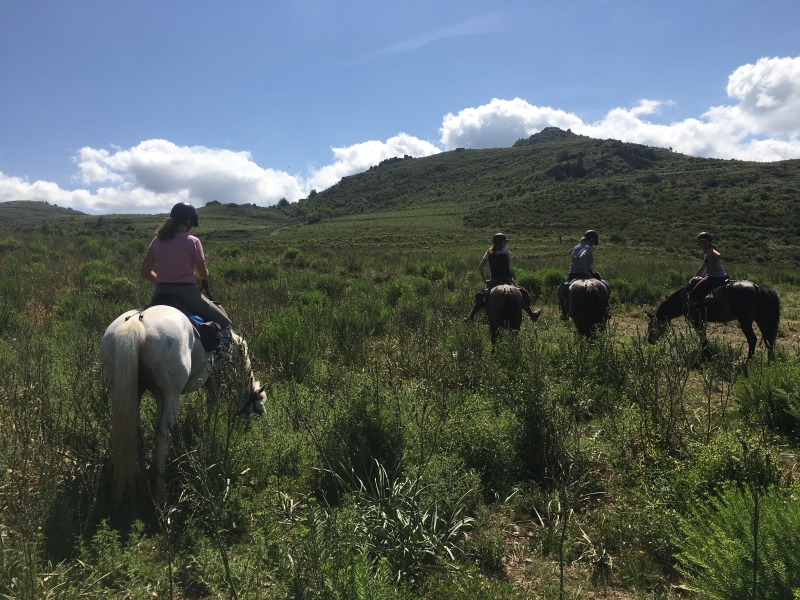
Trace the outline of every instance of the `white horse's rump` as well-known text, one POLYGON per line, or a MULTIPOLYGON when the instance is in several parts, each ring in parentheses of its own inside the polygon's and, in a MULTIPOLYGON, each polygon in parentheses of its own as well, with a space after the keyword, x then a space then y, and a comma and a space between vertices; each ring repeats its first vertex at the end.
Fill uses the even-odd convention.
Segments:
MULTIPOLYGON (((139 407, 142 394, 149 389, 157 402, 157 418, 153 459, 156 467, 157 495, 163 494, 165 464, 169 443, 168 428, 176 422, 180 407, 180 395, 197 390, 204 385, 209 375, 208 370, 213 354, 205 350, 186 316, 176 309, 166 306, 153 306, 142 312, 130 311, 117 318, 107 329, 101 342, 101 352, 104 376, 112 397, 111 453, 114 466, 114 477, 118 499, 135 484, 137 471, 145 472, 142 432, 139 407)), ((232 344, 241 345, 245 362, 244 366, 250 378, 250 388, 244 397, 237 399, 237 409, 246 414, 263 412, 266 395, 253 379, 246 344, 239 336, 232 334, 232 344)))

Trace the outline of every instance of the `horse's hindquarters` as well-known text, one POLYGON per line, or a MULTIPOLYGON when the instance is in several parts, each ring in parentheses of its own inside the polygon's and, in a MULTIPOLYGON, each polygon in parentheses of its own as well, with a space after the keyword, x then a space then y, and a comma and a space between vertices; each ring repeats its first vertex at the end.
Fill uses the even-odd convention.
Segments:
POLYGON ((608 290, 604 284, 598 280, 585 279, 575 281, 570 284, 568 297, 569 309, 569 315, 572 319, 579 333, 583 335, 590 335, 599 327, 604 326, 609 317, 609 301, 608 290))

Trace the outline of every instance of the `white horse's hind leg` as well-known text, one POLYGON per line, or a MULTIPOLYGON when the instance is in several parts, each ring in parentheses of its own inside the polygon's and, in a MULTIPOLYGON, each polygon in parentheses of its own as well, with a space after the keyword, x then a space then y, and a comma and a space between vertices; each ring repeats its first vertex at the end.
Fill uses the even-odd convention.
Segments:
POLYGON ((165 476, 166 460, 169 448, 169 427, 175 422, 171 417, 173 397, 169 396, 157 398, 157 419, 155 431, 154 448, 154 463, 156 470, 156 497, 158 501, 162 501, 165 496, 165 476))
POLYGON ((154 446, 154 462, 156 469, 156 494, 159 501, 163 500, 165 495, 165 477, 166 459, 168 454, 170 442, 170 427, 176 423, 180 404, 180 393, 174 393, 156 397, 158 415, 156 424, 154 446))

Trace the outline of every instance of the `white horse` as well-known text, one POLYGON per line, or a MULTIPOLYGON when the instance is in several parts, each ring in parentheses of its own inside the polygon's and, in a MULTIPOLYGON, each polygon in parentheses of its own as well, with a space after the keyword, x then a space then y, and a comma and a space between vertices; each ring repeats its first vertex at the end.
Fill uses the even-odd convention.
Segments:
MULTIPOLYGON (((137 472, 142 471, 142 492, 147 491, 143 437, 140 413, 140 402, 145 390, 149 390, 157 402, 157 419, 153 457, 156 468, 156 491, 159 498, 163 498, 165 465, 169 442, 168 428, 176 423, 179 412, 181 394, 198 390, 206 383, 214 354, 205 350, 190 321, 181 311, 168 306, 154 306, 142 311, 129 311, 120 316, 107 328, 100 345, 104 377, 112 396, 111 454, 114 466, 114 478, 118 500, 135 485, 137 472)), ((266 393, 253 378, 246 342, 233 333, 231 344, 240 346, 240 356, 244 357, 244 368, 250 379, 249 389, 237 399, 237 413, 244 416, 254 413, 263 413, 266 393)))

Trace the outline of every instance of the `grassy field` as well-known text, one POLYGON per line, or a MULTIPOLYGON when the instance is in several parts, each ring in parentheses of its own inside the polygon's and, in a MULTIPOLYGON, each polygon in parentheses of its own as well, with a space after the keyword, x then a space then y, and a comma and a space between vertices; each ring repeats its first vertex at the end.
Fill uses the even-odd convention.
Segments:
MULTIPOLYGON (((645 342, 646 315, 665 295, 684 283, 701 263, 688 225, 679 225, 675 211, 663 218, 683 237, 623 233, 611 227, 625 206, 624 195, 601 227, 595 267, 612 283, 612 321, 607 332, 588 342, 557 318, 554 289, 566 272, 569 251, 587 224, 564 226, 555 220, 509 230, 514 274, 535 296, 545 315, 491 349, 486 325, 461 323, 480 284, 476 266, 498 224, 470 218, 486 203, 435 195, 343 214, 303 212, 342 189, 318 193, 301 204, 267 209, 223 204, 201 208, 198 232, 208 256, 212 291, 249 343, 257 379, 268 383, 267 413, 244 424, 231 416, 225 404, 208 408, 203 392, 183 396, 181 418, 171 434, 167 500, 161 505, 113 504, 108 446, 110 399, 101 379, 98 346, 104 330, 119 313, 148 302, 153 286, 139 278, 139 265, 161 215, 86 215, 36 203, 0 204, 0 285, 0 595, 11 598, 171 597, 178 598, 679 598, 752 598, 755 567, 757 598, 791 598, 800 587, 798 452, 800 445, 800 281, 785 230, 771 224, 750 232, 733 223, 719 246, 730 274, 776 287, 783 307, 776 360, 768 364, 762 346, 744 369, 744 338, 735 324, 709 327, 713 362, 701 363, 698 337, 680 321, 655 346, 645 342), (751 254, 764 238, 775 255, 751 254)), ((402 168, 427 168, 437 177, 436 164, 407 159, 386 163, 345 186, 402 168)), ((630 155, 616 147, 619 176, 643 178, 630 155)), ((151 445, 155 407, 147 394, 142 407, 146 440, 151 445)), ((473 160, 479 151, 463 151, 439 160, 473 160)), ((537 214, 530 207, 510 213, 521 222, 537 214)), ((552 139, 510 150, 531 153, 552 139)))

